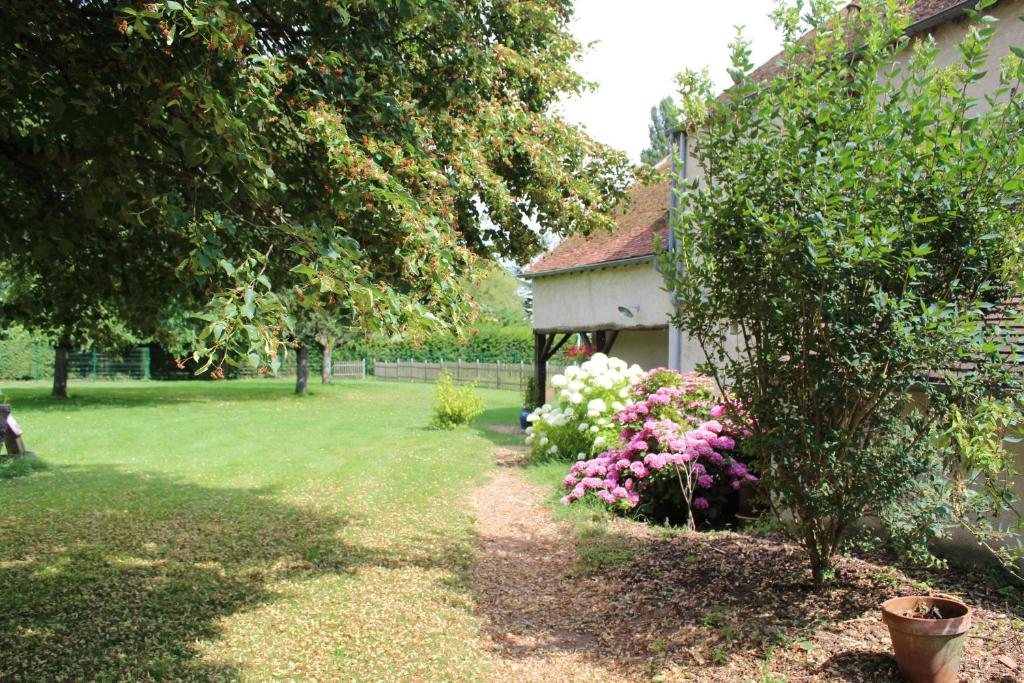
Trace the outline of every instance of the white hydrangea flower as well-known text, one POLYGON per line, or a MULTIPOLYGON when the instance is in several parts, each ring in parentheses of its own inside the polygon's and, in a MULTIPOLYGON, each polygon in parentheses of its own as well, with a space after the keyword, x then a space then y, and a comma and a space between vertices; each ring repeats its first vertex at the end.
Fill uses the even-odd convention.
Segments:
POLYGON ((561 388, 566 386, 568 382, 567 378, 563 375, 555 375, 551 381, 551 385, 555 388, 561 388))

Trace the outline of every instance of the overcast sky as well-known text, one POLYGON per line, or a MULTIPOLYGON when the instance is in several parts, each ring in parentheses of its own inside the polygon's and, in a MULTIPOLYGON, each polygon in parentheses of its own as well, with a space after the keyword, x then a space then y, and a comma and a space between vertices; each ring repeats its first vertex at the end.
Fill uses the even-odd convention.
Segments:
POLYGON ((719 89, 728 84, 728 44, 735 34, 735 27, 742 24, 746 36, 752 40, 753 62, 759 64, 774 55, 779 49, 780 39, 767 16, 774 6, 773 0, 719 0, 715 2, 696 0, 576 0, 576 14, 572 26, 573 34, 584 44, 597 40, 578 65, 578 70, 589 80, 600 84, 595 92, 562 103, 563 113, 567 119, 584 125, 593 137, 627 153, 634 160, 639 160, 640 151, 648 144, 649 109, 665 96, 675 94, 674 75, 686 67, 699 68, 707 66, 719 89))

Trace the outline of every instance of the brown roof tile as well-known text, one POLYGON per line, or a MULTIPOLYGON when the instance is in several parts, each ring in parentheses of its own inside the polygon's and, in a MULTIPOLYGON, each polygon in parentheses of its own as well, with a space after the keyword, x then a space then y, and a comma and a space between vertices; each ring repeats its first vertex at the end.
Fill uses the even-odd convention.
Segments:
POLYGON ((525 273, 532 276, 566 269, 607 263, 654 254, 655 239, 659 238, 662 244, 666 244, 668 231, 668 211, 671 187, 668 179, 648 185, 635 187, 632 191, 632 203, 617 213, 615 230, 594 233, 588 236, 571 236, 563 240, 550 251, 525 269, 525 273))

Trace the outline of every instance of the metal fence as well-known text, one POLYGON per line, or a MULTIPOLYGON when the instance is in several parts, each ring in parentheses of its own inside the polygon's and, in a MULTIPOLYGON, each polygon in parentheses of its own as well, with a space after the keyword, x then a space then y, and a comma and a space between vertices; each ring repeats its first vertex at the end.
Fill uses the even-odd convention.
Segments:
POLYGON ((150 356, 149 349, 145 347, 129 349, 122 355, 118 355, 93 351, 80 351, 72 350, 68 355, 68 374, 71 379, 111 380, 150 379, 150 356))
MULTIPOLYGON (((380 380, 434 382, 441 371, 447 371, 451 376, 455 384, 474 384, 481 387, 516 390, 521 391, 525 390, 528 379, 533 376, 533 365, 525 363, 488 363, 469 361, 422 362, 416 361, 373 361, 373 375, 380 380)), ((563 372, 566 366, 548 364, 547 371, 549 376, 563 372)))

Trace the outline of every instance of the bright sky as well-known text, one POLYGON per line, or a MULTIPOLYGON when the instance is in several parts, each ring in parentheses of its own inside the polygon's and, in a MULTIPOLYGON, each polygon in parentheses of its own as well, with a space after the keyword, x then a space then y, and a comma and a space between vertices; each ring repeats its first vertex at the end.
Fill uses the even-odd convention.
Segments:
POLYGON ((596 91, 563 103, 563 114, 567 119, 584 125, 593 137, 627 153, 635 162, 648 142, 649 109, 664 97, 676 94, 674 75, 687 67, 698 68, 707 67, 720 90, 728 84, 728 44, 735 35, 735 27, 742 24, 746 36, 752 40, 752 60, 758 65, 778 52, 781 40, 767 16, 775 5, 771 0, 609 0, 576 0, 576 14, 572 26, 573 33, 584 45, 596 40, 577 68, 587 79, 600 84, 596 91))

